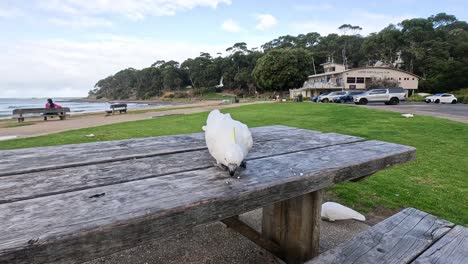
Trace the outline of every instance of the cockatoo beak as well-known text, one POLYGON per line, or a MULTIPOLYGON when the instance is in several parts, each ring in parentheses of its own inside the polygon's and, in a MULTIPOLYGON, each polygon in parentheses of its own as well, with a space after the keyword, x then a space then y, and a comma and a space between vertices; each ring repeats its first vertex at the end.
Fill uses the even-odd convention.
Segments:
POLYGON ((228 166, 228 170, 231 177, 234 176, 236 169, 237 171, 238 166, 235 164, 229 164, 228 166))

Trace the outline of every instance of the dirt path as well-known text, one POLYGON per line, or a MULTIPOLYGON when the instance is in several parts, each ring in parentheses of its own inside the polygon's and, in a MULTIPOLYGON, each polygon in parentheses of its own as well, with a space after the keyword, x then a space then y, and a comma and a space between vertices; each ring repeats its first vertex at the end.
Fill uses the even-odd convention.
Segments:
MULTIPOLYGON (((80 115, 72 116, 66 120, 60 121, 56 118, 46 122, 39 118, 26 119, 27 122, 32 121, 31 125, 8 127, 0 127, 0 138, 5 137, 15 136, 20 138, 44 135, 71 130, 124 122, 148 119, 159 116, 182 114, 189 114, 210 111, 214 109, 220 109, 236 107, 243 105, 257 104, 267 102, 257 102, 237 104, 222 104, 218 101, 206 101, 195 104, 180 105, 166 108, 176 108, 173 110, 158 111, 161 107, 142 113, 117 114, 112 116, 105 116, 105 114, 80 115), (188 107, 182 109, 180 107, 188 107)), ((6 122, 2 125, 16 125, 12 122, 6 122)))

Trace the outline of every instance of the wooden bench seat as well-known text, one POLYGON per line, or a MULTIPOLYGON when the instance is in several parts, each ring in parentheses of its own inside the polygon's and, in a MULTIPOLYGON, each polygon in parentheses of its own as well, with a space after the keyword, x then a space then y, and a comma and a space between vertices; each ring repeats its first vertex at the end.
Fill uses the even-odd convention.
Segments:
POLYGON ((114 114, 117 112, 119 112, 119 114, 126 113, 127 113, 127 104, 123 103, 121 104, 111 104, 110 106, 110 110, 106 110, 106 112, 108 115, 111 114, 113 115, 114 114))
POLYGON ((416 264, 426 264, 424 263, 441 264, 449 263, 452 264, 461 264, 468 263, 468 228, 461 226, 456 226, 422 254, 415 259, 414 262, 416 264))
POLYGON ((55 116, 57 116, 62 120, 66 119, 67 113, 69 113, 71 108, 65 107, 61 108, 26 108, 14 109, 12 113, 13 113, 13 118, 16 118, 19 123, 24 122, 25 116, 23 115, 28 114, 42 114, 44 118, 44 121, 46 121, 48 117, 55 116))
POLYGON ((334 263, 338 264, 355 263, 365 264, 382 263, 421 263, 468 263, 468 229, 464 227, 458 226, 429 214, 413 208, 407 208, 356 236, 350 240, 320 255, 306 264, 329 264, 334 263))

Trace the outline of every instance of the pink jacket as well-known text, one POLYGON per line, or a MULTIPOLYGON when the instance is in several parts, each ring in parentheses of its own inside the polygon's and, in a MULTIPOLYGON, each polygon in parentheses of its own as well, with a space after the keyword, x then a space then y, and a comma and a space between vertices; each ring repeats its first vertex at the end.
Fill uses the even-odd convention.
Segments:
MULTIPOLYGON (((53 108, 63 108, 61 106, 55 103, 54 104, 55 107, 53 108)), ((48 103, 44 106, 49 109, 50 107, 51 109, 51 105, 48 103)))

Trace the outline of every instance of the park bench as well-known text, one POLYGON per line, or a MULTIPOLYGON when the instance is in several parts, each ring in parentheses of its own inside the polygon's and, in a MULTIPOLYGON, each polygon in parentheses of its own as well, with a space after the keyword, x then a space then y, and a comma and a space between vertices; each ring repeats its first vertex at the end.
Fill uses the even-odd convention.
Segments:
POLYGON ((468 263, 468 228, 454 224, 413 208, 407 208, 363 232, 346 242, 324 253, 310 261, 306 264, 326 264, 337 263, 341 264, 354 263, 368 264, 379 263, 412 263, 416 264, 429 263, 451 264, 460 263, 468 263))
POLYGON ((45 121, 46 121, 48 117, 57 116, 62 120, 66 119, 67 113, 70 112, 70 108, 66 107, 62 108, 26 108, 14 109, 13 112, 13 118, 16 118, 18 122, 19 123, 23 122, 25 118, 24 114, 42 114, 42 117, 43 115, 45 121))
POLYGON ((121 104, 111 104, 110 106, 110 110, 106 110, 106 112, 109 116, 111 114, 113 115, 117 112, 119 112, 119 114, 126 113, 127 113, 127 104, 123 103, 121 104))
POLYGON ((323 133, 283 126, 269 126, 251 129, 254 139, 254 145, 247 158, 247 167, 238 172, 239 179, 229 177, 228 173, 214 166, 212 158, 207 151, 203 133, 69 145, 0 151, 0 263, 79 263, 138 245, 153 240, 176 234, 196 226, 216 221, 222 222, 289 263, 302 263, 318 255, 319 245, 320 213, 323 189, 348 180, 357 180, 394 165, 415 159, 415 149, 411 147, 334 133, 323 133), (263 208, 262 232, 257 232, 239 220, 238 215, 258 208, 263 208))

